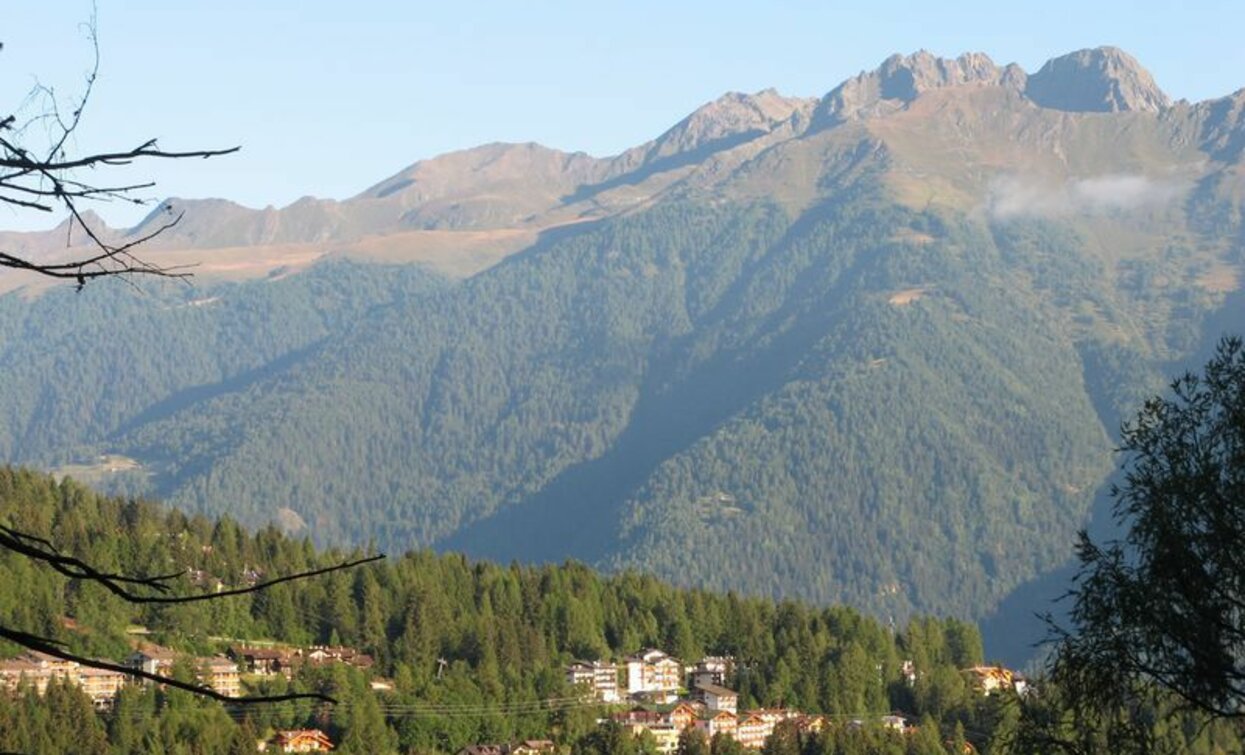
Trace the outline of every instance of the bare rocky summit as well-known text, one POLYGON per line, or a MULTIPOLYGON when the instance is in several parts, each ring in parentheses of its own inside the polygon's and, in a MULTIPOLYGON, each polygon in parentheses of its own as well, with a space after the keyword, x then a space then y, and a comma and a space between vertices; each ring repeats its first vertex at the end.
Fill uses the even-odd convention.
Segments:
POLYGON ((908 56, 894 55, 886 60, 874 71, 864 72, 842 83, 823 98, 817 109, 816 122, 823 126, 829 126, 857 117, 885 114, 913 101, 924 92, 939 88, 974 84, 1022 88, 1026 77, 1023 71, 1014 63, 1000 68, 985 53, 966 53, 954 59, 941 58, 923 50, 908 56))
POLYGON ((753 94, 729 93, 699 108, 653 143, 654 156, 664 156, 694 150, 711 143, 744 135, 765 133, 790 118, 797 112, 810 106, 814 101, 809 99, 784 97, 772 88, 753 94))
POLYGON ((1157 85, 1151 75, 1130 55, 1114 47, 1100 47, 1075 52, 1050 60, 1036 73, 1028 75, 1016 64, 998 66, 984 53, 966 53, 954 59, 941 58, 923 50, 907 56, 895 55, 885 60, 876 70, 864 72, 842 83, 823 98, 816 110, 815 124, 828 127, 853 119, 884 115, 901 108, 930 90, 969 85, 999 86, 1019 92, 1039 107, 1074 112, 1157 112, 1170 106, 1170 99, 1157 85))
POLYGON ((1037 73, 1030 76, 1025 91, 1026 96, 1041 107, 1076 112, 1119 112, 1132 111, 1157 112, 1171 105, 1170 99, 1157 85, 1151 75, 1131 56, 1115 47, 1100 47, 1078 51, 1049 60, 1037 73))

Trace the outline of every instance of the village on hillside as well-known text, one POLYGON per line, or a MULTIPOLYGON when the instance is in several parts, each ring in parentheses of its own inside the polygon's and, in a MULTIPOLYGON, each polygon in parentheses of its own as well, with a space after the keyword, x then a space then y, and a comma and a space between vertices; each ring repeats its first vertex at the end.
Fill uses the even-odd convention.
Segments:
MULTIPOLYGON (((740 710, 738 693, 725 686, 735 672, 735 659, 728 656, 707 656, 688 666, 661 650, 650 648, 624 658, 620 663, 597 660, 572 662, 565 667, 565 680, 607 713, 597 723, 616 723, 635 736, 651 738, 657 752, 667 755, 676 752, 681 734, 689 730, 701 731, 708 739, 723 733, 747 748, 759 751, 781 722, 790 721, 800 733, 817 733, 830 722, 831 716, 781 707, 740 710)), ((141 643, 121 665, 150 674, 169 675, 179 662, 194 670, 201 685, 231 698, 243 695, 244 677, 259 678, 280 675, 291 679, 300 667, 341 663, 369 672, 375 663, 369 655, 349 646, 288 647, 232 645, 224 656, 193 657, 165 647, 141 643)), ((94 668, 31 650, 16 658, 0 661, 0 691, 15 691, 23 685, 32 685, 41 695, 53 680, 78 686, 100 711, 110 708, 123 687, 137 678, 121 671, 94 668)), ((282 730, 257 745, 259 751, 314 752, 333 750, 334 743, 319 729, 282 730)), ((985 695, 1010 689, 1024 695, 1029 688, 1023 676, 1001 666, 976 666, 963 671, 975 690, 985 695)), ((457 755, 543 755, 557 750, 552 740, 527 740, 516 743, 479 743, 462 748, 457 755)), ((899 733, 912 733, 917 729, 910 718, 898 712, 869 719, 859 716, 839 717, 838 723, 854 728, 874 722, 899 733)), ((370 686, 376 694, 392 690, 392 682, 373 676, 370 686)), ((915 684, 918 672, 908 660, 902 669, 908 684, 915 684)))
MULTIPOLYGON (((702 732, 708 740, 719 734, 727 735, 746 748, 760 750, 781 722, 791 721, 800 733, 817 733, 830 722, 831 716, 788 708, 759 708, 740 711, 738 693, 724 686, 735 671, 735 658, 711 655, 687 666, 660 649, 650 648, 624 658, 620 664, 604 661, 575 661, 564 668, 567 682, 615 709, 598 723, 617 722, 635 736, 651 736, 657 751, 665 755, 676 752, 680 737, 687 729, 702 732)), ((974 689, 984 696, 1009 689, 1024 695, 1030 687, 1022 675, 1000 666, 977 666, 963 670, 974 689)), ((535 743, 527 742, 520 745, 484 744, 464 748, 457 755, 531 755, 535 743)), ((899 733, 911 734, 917 729, 910 718, 899 712, 877 717, 874 722, 899 733)), ((908 683, 914 685, 918 673, 911 661, 906 661, 903 672, 908 683)), ((850 727, 861 727, 871 722, 860 716, 849 716, 841 722, 850 727)))
MULTIPOLYGON (((340 662, 366 671, 373 666, 373 658, 349 646, 316 646, 297 648, 231 646, 226 655, 196 657, 154 644, 141 643, 119 666, 166 677, 172 675, 175 665, 181 663, 193 671, 199 684, 217 693, 232 697, 244 696, 243 678, 281 675, 288 679, 302 666, 324 666, 340 662)), ((96 668, 35 651, 27 651, 15 658, 0 661, 0 692, 16 692, 24 685, 32 686, 41 696, 53 682, 77 686, 88 696, 97 710, 109 710, 125 685, 139 682, 137 677, 118 670, 96 668)), ((271 737, 257 743, 257 751, 292 752, 320 752, 332 750, 334 745, 329 736, 319 729, 276 730, 271 737)), ((371 686, 376 692, 393 688, 386 680, 373 677, 371 686)))

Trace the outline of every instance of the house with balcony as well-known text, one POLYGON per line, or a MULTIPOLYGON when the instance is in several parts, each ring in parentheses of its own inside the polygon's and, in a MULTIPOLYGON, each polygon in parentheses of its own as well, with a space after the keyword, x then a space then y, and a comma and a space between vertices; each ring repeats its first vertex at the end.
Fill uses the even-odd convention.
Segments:
POLYGON ((16 690, 22 683, 32 685, 40 696, 44 694, 52 679, 58 678, 64 681, 76 681, 78 663, 65 661, 36 651, 28 651, 13 659, 0 661, 0 689, 16 690))
POLYGON ((171 671, 176 662, 181 655, 174 650, 155 645, 144 645, 129 656, 124 665, 140 670, 146 673, 167 676, 171 671))
POLYGON ((677 751, 679 738, 681 731, 669 724, 655 723, 648 724, 642 723, 630 723, 623 726, 632 737, 639 737, 646 734, 652 737, 656 751, 662 755, 672 755, 677 751))
POLYGON ((295 729, 278 731, 260 751, 271 750, 284 753, 326 752, 333 749, 334 745, 329 736, 319 729, 295 729))
POLYGON ((77 669, 77 680, 78 684, 91 700, 96 709, 109 709, 120 691, 132 677, 117 671, 86 666, 82 666, 77 669))
POLYGON ((224 657, 217 656, 197 659, 196 663, 201 681, 218 693, 234 697, 241 695, 241 685, 238 664, 224 657))
POLYGON ((682 665, 663 651, 655 649, 650 649, 625 658, 627 673, 627 693, 632 696, 646 696, 656 702, 673 702, 676 698, 682 682, 682 665))
POLYGON ((711 739, 717 734, 721 733, 734 738, 737 733, 738 720, 736 714, 726 711, 710 711, 706 710, 702 717, 697 719, 694 726, 705 734, 707 738, 711 739))
POLYGON ((746 748, 758 750, 762 748, 774 729, 774 722, 766 720, 759 715, 749 712, 738 719, 735 739, 746 748))
POLYGON ((0 661, 0 690, 15 690, 23 683, 31 685, 41 696, 54 678, 80 687, 90 698, 94 706, 101 709, 109 707, 129 677, 121 672, 81 665, 77 662, 65 660, 36 651, 28 651, 17 658, 0 661))
POLYGON ((1024 678, 1009 669, 999 666, 975 666, 964 671, 974 689, 984 695, 989 695, 999 691, 1011 689, 1022 695, 1027 689, 1027 683, 1024 678))
POLYGON ((576 661, 566 666, 566 678, 569 685, 580 686, 590 690, 597 699, 607 703, 618 702, 620 698, 618 687, 618 668, 615 664, 602 661, 576 661))
POLYGON ((703 684, 710 684, 724 687, 733 665, 733 658, 726 656, 706 656, 699 661, 689 672, 690 683, 689 688, 694 688, 703 684))
POLYGON ((292 673, 294 651, 278 648, 263 648, 243 646, 234 646, 229 649, 228 656, 238 664, 241 673, 269 676, 280 674, 288 676, 292 673))
POLYGON ((713 684, 700 684, 693 691, 694 698, 702 702, 710 710, 723 710, 733 714, 737 713, 738 695, 735 691, 713 684))

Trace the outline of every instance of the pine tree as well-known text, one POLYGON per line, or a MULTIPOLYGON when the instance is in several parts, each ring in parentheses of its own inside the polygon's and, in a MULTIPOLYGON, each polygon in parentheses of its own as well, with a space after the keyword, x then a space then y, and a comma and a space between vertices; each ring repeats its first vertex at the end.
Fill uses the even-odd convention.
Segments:
POLYGON ((676 755, 710 755, 710 745, 705 733, 693 727, 689 727, 680 733, 677 744, 676 755))

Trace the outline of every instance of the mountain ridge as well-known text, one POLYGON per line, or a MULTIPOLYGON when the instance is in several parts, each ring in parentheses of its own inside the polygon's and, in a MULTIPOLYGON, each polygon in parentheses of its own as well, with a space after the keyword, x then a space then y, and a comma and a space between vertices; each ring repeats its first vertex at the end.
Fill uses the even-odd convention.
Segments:
MULTIPOLYGON (((536 144, 492 143, 417 161, 349 198, 337 200, 304 197, 285 207, 248 208, 225 200, 169 199, 131 229, 109 229, 93 217, 93 228, 111 238, 136 238, 168 220, 167 206, 187 213, 181 223, 147 245, 151 253, 182 261, 190 250, 226 250, 251 247, 277 246, 267 263, 244 266, 232 258, 218 266, 206 260, 201 275, 267 274, 277 267, 298 269, 335 251, 361 259, 401 260, 409 245, 383 242, 386 236, 423 231, 507 231, 526 241, 540 229, 628 212, 679 186, 711 186, 774 144, 807 139, 818 131, 894 115, 931 92, 970 87, 998 87, 1042 108, 1070 112, 1140 112, 1158 115, 1173 105, 1146 70, 1132 57, 1115 47, 1080 50, 1051 59, 1030 75, 1014 63, 999 67, 983 52, 945 59, 923 50, 907 55, 891 55, 876 68, 847 79, 819 98, 786 97, 769 88, 753 94, 730 92, 700 107, 652 141, 605 158, 569 153, 536 144), (716 165, 712 173, 694 167, 716 165)), ((0 233, 0 242, 23 253, 63 255, 64 236, 56 230, 42 233, 0 233)), ((473 274, 484 268, 470 263, 460 270, 433 255, 417 252, 405 256, 451 274, 473 274)), ((485 257, 485 267, 520 248, 504 243, 485 257)), ((33 280, 16 273, 0 275, 0 287, 11 288, 33 280)), ((1227 138, 1238 152, 1240 136, 1227 138)))

